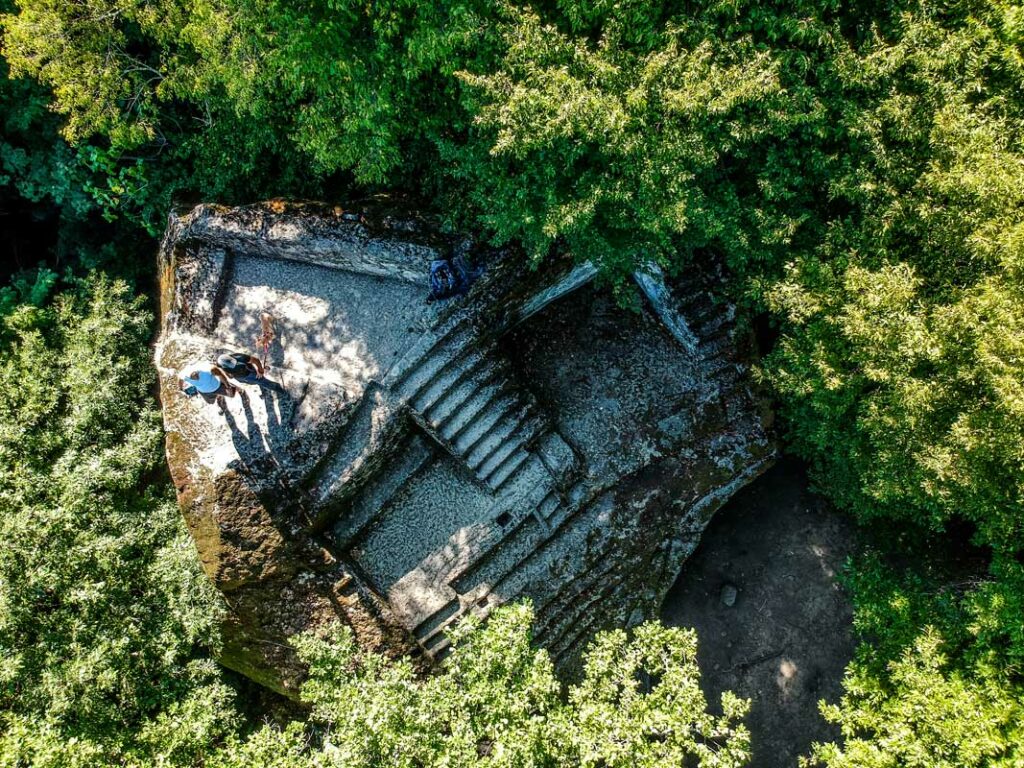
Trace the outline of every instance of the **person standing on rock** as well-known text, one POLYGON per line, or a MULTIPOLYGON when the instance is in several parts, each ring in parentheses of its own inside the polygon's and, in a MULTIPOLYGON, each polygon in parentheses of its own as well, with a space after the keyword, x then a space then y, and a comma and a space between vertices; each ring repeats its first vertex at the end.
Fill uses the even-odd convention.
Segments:
POLYGON ((179 385, 186 395, 192 396, 198 393, 208 403, 218 405, 221 411, 225 410, 223 398, 225 395, 233 397, 237 394, 237 388, 232 385, 224 371, 216 365, 205 366, 196 366, 191 372, 181 374, 179 385))
POLYGON ((233 379, 239 383, 250 384, 260 384, 265 374, 265 366, 257 356, 239 352, 223 353, 217 359, 217 364, 233 379))

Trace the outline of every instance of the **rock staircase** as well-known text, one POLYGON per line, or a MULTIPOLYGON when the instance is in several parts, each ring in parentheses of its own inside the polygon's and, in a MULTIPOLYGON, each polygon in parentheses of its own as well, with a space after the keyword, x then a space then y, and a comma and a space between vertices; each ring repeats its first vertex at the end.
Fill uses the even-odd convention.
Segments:
POLYGON ((697 353, 706 361, 708 375, 717 379, 724 378, 722 383, 727 386, 739 379, 745 367, 736 359, 735 306, 730 303, 716 300, 716 292, 711 289, 712 284, 720 291, 725 279, 720 269, 709 275, 707 271, 691 275, 684 274, 676 281, 672 291, 676 310, 684 319, 698 341, 697 353))
POLYGON ((580 473, 576 454, 555 429, 530 392, 518 386, 508 361, 495 343, 481 342, 472 324, 455 314, 426 332, 372 388, 377 405, 365 404, 352 420, 339 443, 330 461, 325 463, 317 489, 327 498, 342 494, 341 486, 356 481, 359 491, 333 525, 334 539, 341 547, 352 546, 395 499, 413 476, 429 464, 435 442, 455 458, 494 499, 489 512, 491 535, 482 537, 476 550, 450 570, 437 573, 439 590, 452 597, 414 621, 413 635, 424 650, 436 657, 446 654, 449 643, 445 632, 470 612, 484 616, 498 600, 490 595, 491 589, 511 573, 571 515, 580 473), (352 446, 380 443, 384 422, 409 412, 423 432, 398 436, 393 459, 374 469, 368 478, 359 477, 364 458, 352 446))
POLYGON ((716 302, 712 285, 721 286, 725 281, 720 269, 683 274, 669 285, 664 274, 653 264, 634 276, 664 325, 687 351, 703 360, 705 375, 718 383, 721 391, 730 389, 741 377, 745 367, 735 358, 735 308, 732 304, 716 302))
POLYGON ((509 364, 493 344, 479 346, 474 344, 472 331, 464 324, 452 323, 417 346, 388 376, 393 392, 411 408, 415 418, 429 435, 467 466, 479 481, 492 491, 497 491, 516 478, 529 457, 531 445, 549 430, 548 421, 538 408, 532 395, 515 384, 509 364))
POLYGON ((542 544, 571 513, 574 488, 568 487, 579 473, 575 455, 556 432, 550 431, 540 435, 513 477, 496 492, 491 512, 492 535, 483 539, 475 553, 441 576, 444 588, 452 598, 428 614, 421 616, 411 628, 414 637, 424 650, 436 658, 444 657, 450 644, 445 633, 467 614, 486 616, 499 601, 490 595, 495 586, 512 573, 542 544))
MULTIPOLYGON (((586 487, 574 453, 542 411, 532 394, 518 385, 508 360, 492 341, 482 343, 472 322, 456 313, 429 330, 395 363, 380 384, 390 413, 410 413, 423 432, 410 436, 401 456, 369 481, 335 528, 336 540, 343 546, 352 544, 375 520, 417 471, 429 462, 434 442, 452 455, 494 498, 489 514, 491 534, 484 535, 459 563, 437 571, 437 598, 432 607, 408 620, 414 638, 426 652, 438 659, 449 651, 448 630, 469 613, 485 617, 506 591, 516 592, 523 578, 540 586, 547 568, 546 546, 578 512, 586 487)), ((728 400, 741 385, 742 365, 735 359, 733 308, 715 303, 712 293, 702 281, 685 279, 668 286, 660 274, 647 284, 661 305, 660 314, 675 336, 694 341, 685 345, 722 398, 728 400)), ((611 565, 595 562, 574 577, 571 587, 537 604, 538 633, 559 657, 568 654, 587 634, 591 610, 614 590, 611 565)))
POLYGON ((677 299, 677 309, 686 319, 695 336, 699 339, 698 352, 710 365, 709 371, 712 375, 735 367, 736 360, 731 356, 735 350, 733 335, 735 328, 735 308, 730 304, 717 304, 712 295, 699 284, 689 284, 686 291, 677 299))
POLYGON ((450 644, 446 632, 452 628, 463 618, 465 614, 459 601, 452 600, 440 609, 422 620, 413 630, 413 635, 421 647, 435 659, 441 659, 448 651, 450 644))
POLYGON ((503 530, 461 568, 448 574, 447 583, 457 596, 439 609, 421 619, 412 631, 418 643, 435 658, 442 658, 448 651, 450 644, 445 633, 469 613, 484 617, 501 601, 492 595, 496 588, 520 569, 573 513, 580 498, 574 494, 578 485, 564 492, 557 487, 554 477, 536 454, 532 454, 519 482, 523 487, 524 493, 507 493, 504 499, 505 510, 495 518, 503 530))

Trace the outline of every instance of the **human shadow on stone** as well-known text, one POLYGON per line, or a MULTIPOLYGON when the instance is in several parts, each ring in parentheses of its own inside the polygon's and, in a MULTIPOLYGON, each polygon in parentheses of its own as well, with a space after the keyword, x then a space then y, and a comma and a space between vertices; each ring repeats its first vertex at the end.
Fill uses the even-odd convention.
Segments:
POLYGON ((271 380, 265 376, 259 377, 254 374, 242 377, 234 377, 229 375, 232 383, 244 387, 258 387, 257 393, 262 397, 265 392, 286 393, 285 387, 281 384, 271 380))
POLYGON ((279 460, 292 443, 291 424, 291 410, 294 403, 287 391, 284 387, 279 384, 262 379, 267 385, 260 384, 262 388, 261 395, 263 397, 267 418, 265 435, 267 443, 272 454, 279 460))
POLYGON ((239 388, 239 396, 247 429, 243 430, 232 409, 226 409, 224 414, 242 469, 255 479, 265 478, 270 474, 278 474, 282 467, 277 453, 287 445, 287 436, 278 414, 281 405, 277 390, 269 390, 269 394, 263 395, 267 418, 264 426, 254 414, 251 400, 252 396, 242 384, 239 388))

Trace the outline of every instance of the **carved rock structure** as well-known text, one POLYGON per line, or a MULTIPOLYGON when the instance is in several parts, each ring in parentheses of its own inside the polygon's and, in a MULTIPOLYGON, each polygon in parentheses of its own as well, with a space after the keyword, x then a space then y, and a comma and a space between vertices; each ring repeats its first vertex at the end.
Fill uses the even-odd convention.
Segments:
POLYGON ((229 609, 223 662, 277 690, 293 696, 303 674, 287 642, 288 635, 341 619, 365 647, 392 653, 444 654, 445 630, 467 613, 484 615, 501 602, 528 596, 536 607, 538 639, 560 663, 571 663, 595 631, 651 618, 715 509, 774 459, 763 411, 746 384, 730 307, 714 303, 708 284, 692 277, 668 281, 655 269, 635 275, 644 303, 641 313, 624 310, 594 284, 592 266, 554 263, 532 272, 523 258, 445 237, 409 216, 274 202, 235 210, 204 206, 171 221, 161 250, 163 331, 157 347, 169 463, 181 506, 207 574, 224 594, 229 609), (253 349, 262 312, 274 316, 277 337, 269 351, 268 386, 241 386, 246 395, 227 399, 227 413, 177 390, 177 372, 225 351, 253 349), (486 270, 467 295, 432 304, 426 301, 430 260, 469 249, 486 270))

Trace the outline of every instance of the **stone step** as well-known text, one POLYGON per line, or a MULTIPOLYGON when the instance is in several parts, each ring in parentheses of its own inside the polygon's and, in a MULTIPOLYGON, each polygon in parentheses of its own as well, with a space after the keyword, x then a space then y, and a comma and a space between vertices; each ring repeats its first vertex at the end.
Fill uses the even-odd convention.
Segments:
POLYGON ((457 329, 429 351, 427 357, 411 368, 398 389, 402 397, 413 402, 425 389, 436 381, 451 366, 458 366, 460 362, 468 353, 465 345, 470 344, 471 334, 469 327, 457 329))
POLYGON ((714 379, 717 388, 719 400, 723 405, 728 405, 735 410, 734 406, 737 399, 744 403, 749 397, 749 393, 741 372, 725 372, 714 379))
POLYGON ((453 599, 436 611, 425 618, 413 628, 413 634, 416 639, 421 642, 426 638, 434 636, 438 629, 445 626, 460 610, 460 603, 458 599, 453 599))
MULTIPOLYGON (((580 483, 580 492, 574 487, 565 497, 565 503, 556 508, 545 523, 538 522, 534 528, 539 535, 529 549, 522 552, 513 567, 506 567, 499 573, 493 574, 491 589, 501 594, 511 594, 529 591, 534 594, 535 608, 545 601, 542 597, 537 595, 536 590, 523 585, 534 584, 546 584, 550 583, 551 547, 561 552, 565 547, 586 549, 586 542, 579 538, 572 526, 566 527, 570 520, 574 519, 581 510, 580 502, 585 495, 582 491, 584 484, 580 483)), ((577 557, 563 562, 566 567, 573 569, 579 566, 576 574, 585 574, 599 565, 598 559, 581 562, 577 557)), ((560 579, 562 584, 575 584, 576 576, 571 573, 561 572, 560 579)), ((608 558, 599 558, 600 562, 606 562, 608 558)))
MULTIPOLYGON (((738 426, 749 417, 749 401, 750 393, 742 382, 727 388, 723 388, 722 400, 724 404, 727 417, 738 426)), ((758 428, 756 423, 750 423, 743 425, 750 437, 750 444, 756 444, 760 442, 755 432, 758 428)))
POLYGON ((444 439, 451 443, 455 442, 463 431, 469 427, 484 411, 491 408, 498 407, 498 403, 504 400, 515 400, 515 393, 511 391, 508 380, 499 377, 482 387, 449 416, 446 420, 436 422, 438 430, 444 439))
MULTIPOLYGON (((460 569, 449 574, 449 586, 461 595, 471 592, 482 582, 480 570, 496 557, 518 542, 532 538, 530 529, 537 526, 537 518, 526 510, 518 509, 502 513, 510 517, 504 528, 504 536, 497 538, 478 551, 475 558, 460 569)), ((515 558, 512 558, 511 568, 515 568, 515 558)))
POLYGON ((423 648, 434 657, 446 650, 450 644, 446 634, 447 630, 457 622, 457 620, 451 620, 438 627, 435 631, 428 635, 418 641, 423 648))
POLYGON ((730 366, 726 366, 714 373, 715 380, 720 389, 727 389, 732 390, 747 383, 745 380, 747 372, 746 366, 739 364, 735 364, 730 366))
POLYGON ((486 364, 468 373, 464 379, 454 385, 442 396, 429 406, 423 414, 428 423, 442 425, 461 410, 476 394, 489 385, 493 385, 496 379, 503 378, 501 366, 486 364))
POLYGON ((675 291, 672 292, 672 304, 678 311, 683 312, 692 307, 696 312, 702 306, 708 302, 708 298, 706 292, 699 290, 688 290, 682 293, 675 291))
POLYGON ((581 481, 560 493, 561 503, 551 511, 545 521, 549 529, 551 536, 556 536, 563 524, 579 510, 586 486, 584 482, 581 481))
POLYGON ((560 492, 552 490, 537 507, 537 512, 538 516, 547 522, 555 512, 562 504, 562 498, 560 492))
POLYGON ((521 470, 531 457, 530 452, 518 447, 503 463, 494 468, 484 480, 492 490, 497 491, 516 477, 517 473, 521 470))
MULTIPOLYGON (((536 607, 538 599, 545 600, 544 590, 561 584, 563 589, 570 583, 574 583, 575 577, 567 579, 563 573, 555 583, 550 580, 548 547, 558 547, 556 528, 544 522, 539 522, 537 514, 531 514, 517 529, 514 536, 507 537, 502 543, 477 560, 472 569, 465 572, 458 581, 459 585, 471 590, 486 582, 490 592, 498 594, 517 594, 526 592, 532 595, 536 607), (537 585, 543 585, 538 595, 537 585), (523 588, 524 583, 534 586, 523 588)), ((561 600, 560 594, 556 593, 547 596, 546 600, 561 600)), ((551 517, 556 518, 561 514, 556 511, 551 517)))
POLYGON ((579 604, 586 601, 596 585, 606 579, 609 573, 618 566, 614 558, 595 559, 590 569, 579 574, 570 582, 566 583, 562 589, 551 593, 546 600, 535 600, 535 633, 538 638, 544 635, 552 637, 554 628, 564 625, 568 619, 574 620, 578 613, 579 604))
POLYGON ((426 439, 414 434, 400 452, 395 460, 387 463, 381 471, 369 481, 345 515, 335 524, 334 531, 335 542, 341 547, 347 546, 359 536, 379 515, 404 486, 406 482, 422 468, 434 455, 434 449, 426 439))
MULTIPOLYGON (((499 571, 493 573, 490 586, 493 590, 501 587, 505 580, 523 570, 534 557, 539 554, 547 541, 558 537, 558 531, 566 521, 579 511, 585 485, 581 482, 571 488, 564 498, 565 502, 554 509, 544 522, 539 520, 536 511, 550 492, 551 486, 535 481, 527 475, 516 478, 517 483, 535 482, 535 495, 527 506, 529 515, 524 522, 531 522, 535 525, 521 525, 528 532, 517 531, 518 539, 509 537, 480 555, 472 566, 479 571, 487 564, 485 560, 490 558, 491 550, 503 547, 507 549, 517 548, 518 552, 513 556, 504 558, 505 563, 499 571)), ((454 583, 449 582, 454 588, 459 589, 454 583)), ((477 580, 482 579, 482 575, 477 575, 477 580)))
POLYGON ((486 549, 482 549, 468 566, 452 577, 448 582, 451 587, 461 594, 469 593, 484 586, 489 593, 509 574, 517 570, 520 564, 546 539, 547 529, 531 514, 527 514, 501 539, 496 541, 486 549))
POLYGON ((571 597, 563 601, 558 600, 548 603, 546 607, 536 610, 535 635, 554 657, 564 655, 588 632, 588 628, 601 613, 592 609, 608 600, 613 593, 622 588, 621 578, 615 572, 618 566, 617 562, 608 563, 609 558, 600 558, 592 568, 573 581, 571 597))
POLYGON ((600 611, 591 610, 595 605, 611 601, 619 587, 617 583, 612 583, 597 592, 594 597, 586 603, 579 620, 567 625, 564 632, 558 637, 552 640, 541 640, 542 644, 547 647, 555 664, 559 665, 583 643, 590 641, 599 629, 598 625, 607 619, 607 615, 600 611))
MULTIPOLYGON (((485 620, 496 603, 484 596, 475 604, 463 610, 459 609, 417 641, 435 660, 440 661, 448 654, 452 646, 447 633, 467 616, 471 614, 485 620)), ((457 606, 459 601, 455 601, 457 606)))
POLYGON ((714 332, 707 336, 707 344, 721 343, 723 340, 734 349, 738 349, 737 344, 738 339, 736 331, 737 329, 735 323, 730 322, 722 326, 714 332))
POLYGON ((676 307, 689 318, 694 318, 714 308, 714 304, 710 294, 706 290, 700 289, 691 289, 677 295, 676 302, 676 307))
POLYGON ((511 392, 508 397, 501 398, 493 401, 478 413, 459 433, 453 444, 459 455, 468 456, 486 438, 505 421, 511 418, 515 418, 517 412, 525 409, 519 398, 511 392))
MULTIPOLYGON (((522 445, 526 438, 522 431, 530 418, 530 408, 520 401, 509 408, 504 409, 489 428, 482 430, 478 438, 466 443, 470 448, 463 453, 469 466, 483 478, 517 447, 522 445), (496 463, 487 463, 497 455, 496 463)), ((473 430, 466 430, 465 435, 469 435, 473 430)))
POLYGON ((415 371, 431 358, 431 354, 435 347, 447 341, 452 334, 461 333, 465 334, 468 330, 468 324, 464 316, 459 314, 454 314, 437 326, 424 333, 404 355, 397 361, 392 366, 385 376, 382 383, 387 387, 393 389, 399 386, 415 371))
POLYGON ((700 348, 700 352, 704 358, 711 358, 724 354, 732 357, 735 348, 731 333, 727 332, 723 332, 701 341, 700 348))
POLYGON ((745 368, 742 364, 726 356, 722 356, 706 361, 704 365, 704 371, 708 377, 717 379, 727 372, 731 372, 742 373, 745 368))
POLYGON ((413 408, 422 414, 446 395, 455 386, 488 364, 487 352, 474 348, 465 355, 457 359, 438 374, 433 382, 419 393, 412 403, 413 408))
POLYGON ((579 473, 580 468, 576 454, 557 431, 551 431, 539 438, 536 451, 552 475, 558 487, 564 490, 569 487, 579 473))
POLYGON ((714 323, 718 316, 719 309, 715 308, 696 315, 686 315, 687 321, 694 334, 698 338, 698 345, 708 338, 708 334, 705 328, 710 324, 714 323))
POLYGON ((459 613, 448 620, 428 635, 418 641, 422 648, 436 660, 441 660, 447 653, 450 649, 450 642, 447 636, 447 632, 461 620, 463 614, 459 613))
POLYGON ((448 631, 458 624, 466 614, 460 613, 447 622, 428 637, 420 641, 420 645, 430 656, 436 662, 441 662, 449 655, 452 649, 450 640, 447 635, 448 631))
POLYGON ((681 284, 677 283, 671 292, 670 304, 673 311, 679 314, 698 341, 702 351, 709 340, 723 333, 729 333, 734 325, 736 311, 733 305, 720 299, 718 295, 706 289, 703 282, 684 279, 681 284))
POLYGON ((478 475, 494 489, 501 487, 515 471, 515 466, 510 467, 505 463, 510 461, 514 462, 516 453, 520 451, 528 452, 530 443, 536 439, 546 425, 545 419, 538 415, 533 415, 526 420, 518 424, 515 433, 494 451, 475 469, 478 475))
POLYGON ((547 649, 553 658, 561 658, 577 644, 587 633, 587 629, 592 622, 596 607, 599 611, 603 602, 616 591, 617 585, 611 583, 611 574, 605 574, 604 581, 596 581, 591 588, 580 594, 580 598, 573 606, 572 611, 564 615, 562 619, 552 625, 546 630, 535 631, 535 637, 539 645, 547 649))

